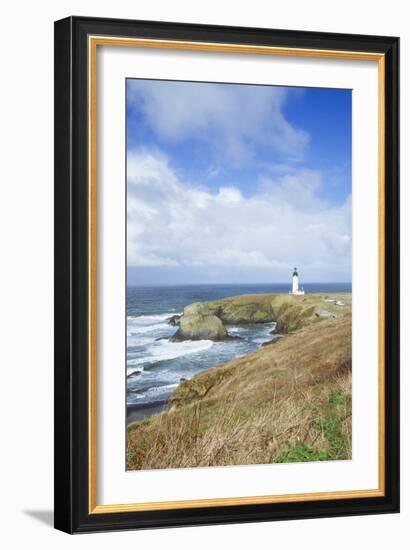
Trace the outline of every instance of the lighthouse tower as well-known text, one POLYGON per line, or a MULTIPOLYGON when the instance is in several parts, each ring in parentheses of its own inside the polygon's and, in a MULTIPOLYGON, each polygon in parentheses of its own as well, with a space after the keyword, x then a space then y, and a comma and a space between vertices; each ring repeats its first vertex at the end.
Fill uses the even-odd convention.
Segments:
POLYGON ((303 295, 306 293, 305 292, 302 287, 299 287, 299 276, 297 270, 295 266, 292 277, 292 289, 289 293, 289 294, 296 295, 303 295))

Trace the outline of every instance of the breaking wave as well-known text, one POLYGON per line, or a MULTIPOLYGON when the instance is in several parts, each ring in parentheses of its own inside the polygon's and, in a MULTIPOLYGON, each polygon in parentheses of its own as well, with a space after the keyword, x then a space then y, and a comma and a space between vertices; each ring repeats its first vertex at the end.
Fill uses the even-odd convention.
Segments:
POLYGON ((127 362, 128 366, 145 364, 148 363, 156 363, 162 361, 173 359, 190 354, 204 351, 210 348, 214 343, 210 340, 189 341, 179 342, 172 342, 165 340, 161 340, 154 343, 149 350, 149 355, 133 359, 129 359, 127 362))

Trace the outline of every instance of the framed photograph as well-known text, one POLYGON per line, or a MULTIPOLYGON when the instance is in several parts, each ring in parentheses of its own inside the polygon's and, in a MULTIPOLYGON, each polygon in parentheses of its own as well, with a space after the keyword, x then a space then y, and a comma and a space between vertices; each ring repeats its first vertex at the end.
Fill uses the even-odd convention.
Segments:
POLYGON ((68 533, 399 512, 399 38, 156 22, 70 17, 55 23, 55 527, 68 533))

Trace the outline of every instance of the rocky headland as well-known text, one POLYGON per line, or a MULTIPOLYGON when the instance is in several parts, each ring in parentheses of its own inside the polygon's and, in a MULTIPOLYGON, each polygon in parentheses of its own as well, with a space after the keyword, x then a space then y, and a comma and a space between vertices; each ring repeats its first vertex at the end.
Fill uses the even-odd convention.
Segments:
POLYGON ((308 325, 326 318, 338 318, 350 313, 351 309, 351 296, 336 294, 331 296, 315 294, 299 296, 280 294, 256 294, 231 297, 215 301, 194 303, 185 307, 182 316, 174 316, 168 321, 174 326, 178 326, 178 330, 172 338, 174 341, 208 339, 216 341, 220 340, 229 339, 229 326, 259 323, 276 322, 275 334, 287 334, 308 325))

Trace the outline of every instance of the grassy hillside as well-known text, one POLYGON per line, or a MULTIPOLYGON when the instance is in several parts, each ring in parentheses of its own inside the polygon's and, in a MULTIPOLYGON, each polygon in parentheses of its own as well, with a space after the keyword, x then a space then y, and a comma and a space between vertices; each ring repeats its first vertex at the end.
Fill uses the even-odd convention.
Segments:
MULTIPOLYGON (((273 311, 279 323, 281 316, 289 334, 251 354, 212 368, 181 384, 175 392, 167 410, 128 427, 127 465, 129 469, 144 469, 267 463, 318 460, 346 459, 351 457, 351 320, 350 295, 336 296, 347 305, 339 306, 324 301, 324 296, 291 297, 283 295, 258 295, 262 312, 273 311)), ((239 315, 237 311, 250 306, 254 317, 255 297, 238 297, 205 304, 192 304, 184 314, 215 314, 227 324, 239 315), (209 308, 206 312, 197 310, 203 307, 209 308)))

